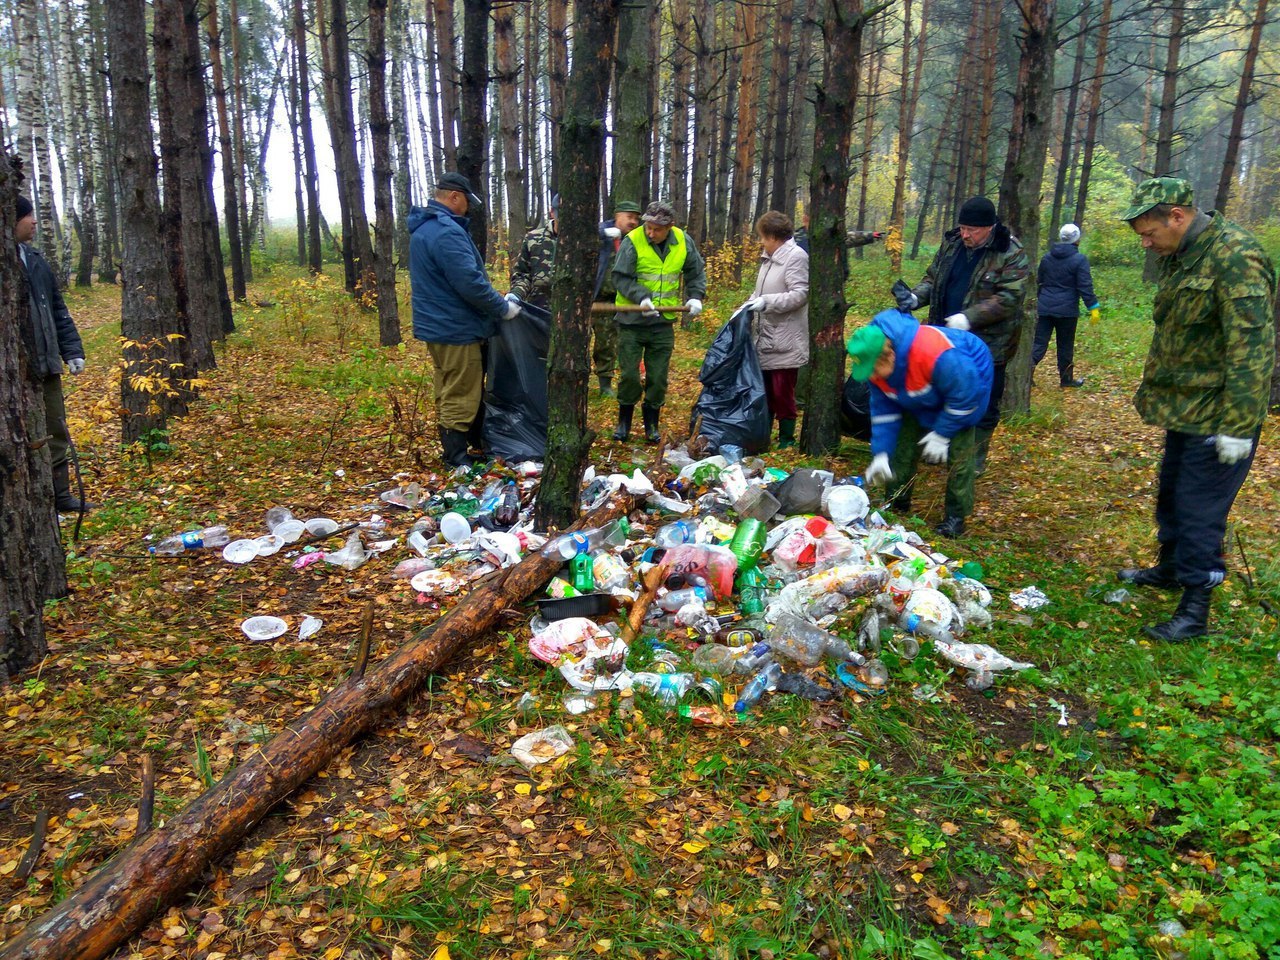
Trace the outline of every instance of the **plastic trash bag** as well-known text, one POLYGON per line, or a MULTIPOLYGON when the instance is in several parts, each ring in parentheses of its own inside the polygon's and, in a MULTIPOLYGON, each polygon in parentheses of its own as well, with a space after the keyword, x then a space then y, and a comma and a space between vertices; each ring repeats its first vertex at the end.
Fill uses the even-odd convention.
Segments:
POLYGON ((511 320, 502 321, 497 335, 489 340, 484 406, 483 439, 486 453, 510 463, 544 460, 545 455, 548 418, 547 357, 549 346, 550 312, 528 303, 522 303, 520 312, 511 320))
POLYGON ((751 339, 749 312, 743 307, 721 328, 707 351, 699 376, 703 389, 691 413, 691 426, 701 418, 699 435, 705 437, 710 447, 717 448, 722 444, 736 445, 749 452, 761 451, 769 445, 772 423, 767 404, 764 381, 755 346, 751 339))
POLYGON ((840 410, 841 418, 841 434, 865 441, 869 441, 871 436, 870 391, 869 383, 857 381, 851 377, 846 380, 842 393, 840 410))

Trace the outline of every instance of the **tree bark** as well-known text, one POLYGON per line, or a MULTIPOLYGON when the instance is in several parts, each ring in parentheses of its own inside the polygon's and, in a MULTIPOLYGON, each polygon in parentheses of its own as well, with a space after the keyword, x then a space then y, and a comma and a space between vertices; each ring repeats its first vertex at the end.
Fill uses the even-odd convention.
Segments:
MULTIPOLYGON (((772 130, 772 144, 770 155, 772 181, 770 185, 769 208, 783 213, 790 217, 794 214, 794 195, 787 192, 787 143, 790 126, 792 80, 795 72, 793 64, 796 10, 796 0, 781 0, 777 12, 777 28, 770 80, 774 90, 771 100, 773 108, 765 123, 766 135, 772 130)), ((762 168, 761 174, 762 180, 767 172, 762 168)))
POLYGON ((671 147, 669 199, 673 207, 678 223, 688 223, 689 169, 688 143, 689 133, 689 75, 691 63, 690 30, 690 0, 672 0, 670 9, 673 29, 673 47, 671 55, 671 124, 670 141, 671 147))
MULTIPOLYGON (((1000 208, 1011 231, 1018 236, 1031 263, 1038 262, 1041 201, 1044 167, 1053 117, 1053 66, 1056 47, 1055 32, 1056 0, 1027 0, 1023 7, 1023 34, 1017 86, 1020 96, 1015 100, 1009 147, 1000 190, 1000 208)), ((1003 405, 1005 411, 1024 412, 1030 408, 1031 352, 1036 319, 1034 272, 1027 280, 1027 293, 1023 304, 1022 331, 1017 351, 1008 366, 1008 384, 1003 405)))
MULTIPOLYGON (((873 157, 876 111, 880 75, 884 57, 881 43, 883 32, 875 22, 869 26, 869 40, 874 52, 868 60, 865 96, 866 106, 863 120, 859 191, 857 210, 856 229, 862 231, 866 229, 866 213, 871 164, 873 157)), ((860 245, 855 252, 857 259, 863 259, 865 252, 860 245)))
MULTIPOLYGON (((0 273, 0 546, 0 687, 15 678, 20 672, 40 662, 48 651, 43 619, 44 601, 66 593, 65 562, 54 513, 48 445, 39 441, 47 435, 41 389, 41 374, 27 364, 35 345, 28 290, 15 250, 12 216, 0 219, 0 273)), ((0 154, 0 208, 13 211, 19 191, 17 169, 8 154, 0 154)))
POLYGON ((217 119, 223 186, 223 212, 226 225, 232 273, 232 295, 235 301, 242 302, 247 299, 237 185, 237 164, 233 145, 221 48, 221 34, 216 0, 206 0, 208 7, 206 25, 213 84, 212 92, 217 119))
POLYGON ((1257 0, 1255 13, 1231 121, 1215 203, 1216 210, 1224 215, 1230 198, 1232 185, 1237 175, 1237 163, 1242 140, 1245 114, 1253 99, 1252 86, 1262 33, 1266 20, 1267 0, 1257 0))
POLYGON ((456 35, 453 0, 432 0, 436 41, 436 58, 442 115, 440 152, 443 158, 443 171, 456 171, 458 166, 456 125, 459 121, 459 107, 458 74, 456 50, 456 35))
MULTIPOLYGON (((17 99, 19 156, 23 159, 29 194, 34 206, 38 225, 37 238, 42 253, 57 276, 60 259, 58 252, 58 223, 48 145, 48 121, 41 86, 44 74, 39 63, 41 30, 37 0, 17 0, 16 27, 19 35, 18 46, 19 66, 17 99)), ((58 276, 59 286, 65 286, 66 276, 58 276)))
POLYGON ((408 14, 408 0, 398 0, 390 7, 391 23, 391 49, 392 79, 390 88, 391 104, 391 119, 395 149, 394 195, 394 238, 397 264, 403 269, 408 270, 410 236, 407 229, 401 227, 407 217, 413 195, 412 172, 414 168, 409 130, 410 125, 406 95, 405 76, 408 72, 417 81, 417 68, 409 49, 408 14))
POLYGON ((542 530, 567 526, 578 517, 580 484, 594 436, 587 419, 592 277, 576 267, 593 261, 597 253, 595 224, 603 162, 604 118, 609 86, 610 61, 621 0, 578 0, 575 17, 573 64, 561 126, 561 227, 551 293, 552 326, 547 365, 549 410, 546 469, 539 489, 535 524, 542 530))
POLYGON ((168 418, 186 413, 191 374, 186 331, 178 321, 176 297, 164 249, 157 179, 157 162, 153 150, 146 41, 145 0, 115 0, 107 25, 114 126, 122 197, 123 225, 121 331, 125 342, 121 389, 123 442, 129 445, 166 429, 168 418))
MULTIPOLYGON (((715 23, 714 0, 698 0, 694 22, 695 68, 693 170, 689 209, 688 227, 699 246, 705 244, 708 231, 708 194, 710 152, 713 135, 713 123, 715 112, 712 96, 718 82, 716 59, 713 54, 715 39, 715 23)), ((625 199, 614 186, 614 200, 625 199)))
POLYGON ((1081 159, 1077 197, 1074 214, 1076 225, 1083 226, 1087 202, 1093 158, 1101 112, 1101 95, 1107 60, 1109 34, 1111 19, 1112 0, 1104 0, 1100 17, 1094 73, 1090 86, 1086 127, 1081 159))
POLYGON ((650 201, 649 176, 650 129, 653 123, 649 95, 654 67, 650 57, 650 33, 653 28, 653 0, 625 0, 621 9, 618 25, 618 101, 615 112, 615 129, 613 194, 615 198, 632 199, 644 206, 650 201))
POLYGON ((854 115, 857 103, 862 34, 866 20, 883 7, 863 11, 862 0, 824 0, 824 31, 825 53, 823 77, 816 91, 816 114, 821 120, 815 125, 813 165, 810 177, 811 219, 810 229, 811 271, 809 323, 810 354, 805 413, 800 445, 806 455, 819 456, 836 452, 840 444, 840 395, 844 381, 844 325, 847 308, 844 289, 847 271, 845 214, 850 180, 849 156, 854 115))
MULTIPOLYGON (((319 703, 171 819, 134 842, 46 915, 34 919, 0 951, 1 960, 98 960, 109 955, 201 876, 210 863, 234 848, 269 811, 330 762, 347 745, 377 727, 385 712, 402 704, 465 643, 492 629, 504 611, 520 604, 545 585, 561 562, 535 553, 478 589, 368 673, 343 680, 319 703)), ((621 506, 613 502, 584 519, 583 526, 598 526, 621 514, 621 506)), ((578 0, 584 6, 598 6, 618 0, 578 0)))
POLYGON ((73 52, 79 48, 73 39, 84 35, 88 28, 87 20, 75 6, 69 5, 64 10, 63 41, 63 56, 67 65, 67 82, 69 109, 69 133, 74 143, 75 168, 80 202, 79 209, 75 213, 80 244, 75 283, 77 287, 91 287, 93 276, 93 264, 98 252, 99 240, 96 201, 95 159, 92 147, 92 113, 85 75, 88 71, 83 63, 77 63, 73 52))
POLYGON ((396 293, 396 268, 394 252, 395 225, 392 196, 391 123, 387 108, 386 85, 386 25, 388 0, 368 0, 368 38, 366 58, 368 68, 369 126, 371 137, 376 229, 376 248, 373 255, 379 323, 380 346, 394 346, 402 341, 396 293))
POLYGON ((546 5, 547 33, 546 37, 548 110, 551 143, 550 172, 549 182, 553 191, 559 183, 562 114, 565 108, 566 80, 569 68, 568 59, 567 13, 569 4, 560 0, 550 0, 546 5))
POLYGON ((304 0, 293 0, 293 20, 295 65, 298 87, 298 105, 299 129, 305 166, 304 182, 307 200, 307 262, 312 275, 319 274, 322 270, 320 215, 318 196, 318 172, 311 118, 309 59, 307 55, 307 26, 304 0))
POLYGON ((1060 226, 1066 194, 1066 185, 1073 158, 1073 134, 1076 126, 1078 102, 1089 33, 1088 24, 1088 10, 1090 0, 1086 0, 1080 14, 1081 19, 1071 82, 1068 89, 1065 109, 1059 127, 1062 133, 1057 156, 1057 165, 1050 223, 1050 229, 1060 226))
POLYGON ((291 135, 291 147, 292 151, 297 245, 297 265, 304 268, 307 264, 307 246, 308 228, 307 207, 304 199, 302 151, 299 132, 300 120, 300 96, 297 63, 297 58, 291 52, 286 51, 289 61, 289 82, 286 115, 291 135))
MULTIPOLYGON (((487 152, 488 136, 485 112, 488 84, 488 29, 492 0, 464 0, 463 59, 460 89, 460 134, 457 160, 458 170, 467 177, 482 200, 487 200, 487 152)), ((482 207, 468 211, 470 233, 482 257, 487 257, 487 211, 482 207)))
POLYGON ((931 201, 936 193, 934 189, 938 169, 947 140, 951 133, 951 127, 960 94, 958 90, 949 100, 942 124, 939 128, 926 179, 920 206, 917 216, 917 224, 909 259, 913 260, 917 259, 931 201))
POLYGON ((232 52, 232 88, 233 152, 236 159, 236 171, 235 182, 239 221, 244 227, 241 252, 243 271, 246 283, 253 281, 251 248, 255 238, 253 225, 250 219, 247 200, 247 180, 252 168, 245 124, 245 87, 238 0, 228 0, 229 30, 232 52))
MULTIPOLYGON (((759 16, 758 7, 752 4, 737 4, 736 9, 737 22, 735 44, 740 50, 739 105, 738 111, 730 212, 727 237, 730 242, 738 242, 744 234, 744 225, 750 225, 752 193, 755 166, 760 55, 759 16)), ((741 262, 738 258, 734 263, 734 282, 741 281, 741 262)))
POLYGON ((99 250, 98 282, 113 284, 117 282, 119 257, 119 231, 118 182, 116 174, 114 143, 107 93, 104 14, 99 0, 89 0, 88 7, 92 56, 94 65, 89 77, 91 95, 93 102, 90 122, 92 138, 91 143, 98 182, 101 186, 99 209, 100 213, 99 230, 102 241, 99 250))
POLYGON ((525 167, 521 161, 520 148, 520 116, 517 89, 521 68, 515 56, 514 4, 504 2, 497 7, 494 13, 496 74, 498 89, 499 121, 504 162, 503 174, 508 204, 508 249, 510 262, 515 263, 528 226, 525 167))
POLYGON ((902 255, 905 245, 905 218, 907 174, 916 106, 918 102, 928 24, 930 0, 924 0, 921 10, 921 25, 916 41, 916 58, 914 74, 911 69, 912 26, 911 0, 904 0, 903 13, 903 46, 901 66, 897 147, 897 160, 893 198, 891 204, 889 235, 884 242, 890 257, 892 271, 901 273, 902 255))
MULTIPOLYGON (((1171 0, 1169 11, 1169 31, 1162 80, 1159 118, 1155 148, 1155 165, 1152 175, 1156 177, 1169 175, 1172 171, 1173 143, 1176 131, 1175 118, 1180 50, 1185 20, 1186 0, 1171 0)), ((1144 264, 1143 279, 1147 282, 1155 282, 1158 276, 1157 255, 1148 249, 1144 264)))

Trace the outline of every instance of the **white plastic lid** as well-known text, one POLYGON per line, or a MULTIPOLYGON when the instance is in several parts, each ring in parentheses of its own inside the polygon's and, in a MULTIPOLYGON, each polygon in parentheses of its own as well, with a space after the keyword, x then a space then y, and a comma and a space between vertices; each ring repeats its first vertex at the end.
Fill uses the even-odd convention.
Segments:
POLYGON ((256 558, 259 554, 259 545, 257 540, 241 539, 229 543, 223 548, 222 555, 225 560, 234 564, 245 564, 256 558))
POLYGON ((459 543, 471 536, 471 527, 466 518, 454 512, 450 512, 443 515, 440 519, 440 532, 446 541, 452 544, 459 543))
POLYGON ((870 508, 869 499, 864 490, 854 484, 825 487, 822 497, 822 506, 832 520, 839 525, 846 525, 866 516, 870 508))
POLYGON ((257 546, 258 556, 269 556, 278 552, 285 543, 284 539, 277 535, 272 534, 269 534, 258 537, 253 541, 257 546))
POLYGON ((288 628, 286 621, 278 617, 272 616, 257 616, 246 619, 241 625, 241 631, 250 639, 256 641, 263 641, 273 639, 284 634, 288 628))

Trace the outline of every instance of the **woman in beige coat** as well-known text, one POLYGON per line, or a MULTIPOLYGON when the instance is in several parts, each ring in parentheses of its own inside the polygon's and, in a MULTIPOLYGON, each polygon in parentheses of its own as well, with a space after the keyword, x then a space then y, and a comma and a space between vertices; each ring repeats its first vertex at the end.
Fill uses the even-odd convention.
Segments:
POLYGON ((752 298, 746 306, 754 312, 753 337, 764 376, 768 407, 772 418, 778 420, 779 448, 795 446, 796 406, 796 388, 798 369, 809 361, 808 309, 809 269, 808 255, 793 239, 793 225, 789 218, 777 211, 768 211, 757 222, 756 229, 762 249, 761 263, 752 298))

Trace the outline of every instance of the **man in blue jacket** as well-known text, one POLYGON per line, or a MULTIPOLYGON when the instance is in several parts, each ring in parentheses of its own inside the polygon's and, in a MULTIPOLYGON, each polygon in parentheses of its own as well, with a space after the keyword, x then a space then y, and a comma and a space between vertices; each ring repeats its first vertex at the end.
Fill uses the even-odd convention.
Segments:
POLYGON ((468 454, 468 435, 479 414, 484 382, 482 344, 495 333, 499 319, 511 319, 519 313, 519 305, 509 302, 490 284, 481 255, 468 233, 468 208, 481 205, 467 178, 451 171, 437 180, 434 199, 425 207, 411 207, 408 218, 414 338, 425 342, 434 368, 435 402, 444 461, 452 466, 469 465, 474 461, 468 454))
POLYGON ((1079 314, 1079 303, 1082 298, 1094 324, 1100 319, 1100 307, 1094 292, 1089 260, 1078 248, 1081 236, 1080 227, 1069 223, 1061 226, 1059 240, 1042 259, 1038 268, 1037 324, 1032 354, 1033 364, 1037 365, 1046 355, 1050 338, 1057 333, 1057 362, 1061 388, 1077 388, 1083 386, 1085 380, 1074 376, 1074 346, 1079 314))
POLYGON ((961 330, 920 324, 907 313, 888 309, 875 316, 869 325, 854 331, 846 346, 853 363, 851 375, 855 380, 870 381, 871 443, 872 460, 865 475, 868 484, 885 483, 890 506, 904 512, 910 509, 911 486, 918 458, 932 464, 948 463, 944 519, 934 530, 945 537, 961 537, 974 503, 975 461, 975 427, 986 413, 992 387, 994 365, 990 350, 978 336, 961 330))

